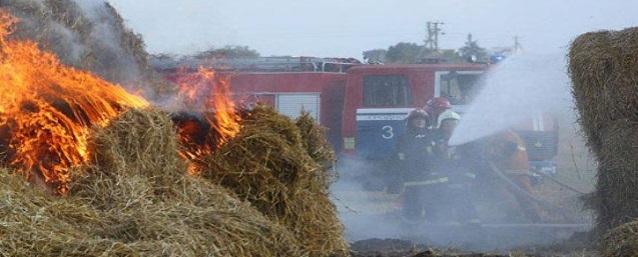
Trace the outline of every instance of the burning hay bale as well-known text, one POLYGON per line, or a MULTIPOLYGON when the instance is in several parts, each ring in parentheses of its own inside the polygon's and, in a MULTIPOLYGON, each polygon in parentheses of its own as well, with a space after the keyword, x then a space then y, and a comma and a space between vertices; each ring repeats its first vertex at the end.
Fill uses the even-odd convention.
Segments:
POLYGON ((220 187, 202 179, 186 176, 186 167, 178 155, 179 147, 173 125, 167 114, 151 110, 131 110, 97 133, 94 141, 96 145, 95 153, 98 169, 78 181, 73 194, 84 198, 92 196, 91 203, 95 208, 105 211, 114 223, 119 225, 107 228, 103 233, 119 240, 126 241, 147 238, 171 242, 170 247, 164 246, 164 251, 176 251, 172 256, 204 256, 217 252, 222 256, 289 256, 300 255, 298 244, 291 233, 284 228, 271 222, 250 206, 235 199, 231 193, 220 187))
POLYGON ((7 170, 0 173, 0 194, 0 233, 4 237, 0 242, 0 252, 8 256, 244 256, 304 256, 305 252, 289 230, 271 221, 248 204, 240 201, 229 191, 204 179, 186 175, 185 167, 178 155, 178 142, 172 123, 165 113, 151 110, 132 110, 125 113, 97 132, 92 141, 96 145, 93 154, 97 164, 73 179, 68 196, 64 198, 53 197, 30 186, 22 178, 9 175, 7 170))
POLYGON ((591 197, 589 203, 597 213, 597 227, 601 233, 638 217, 638 191, 635 187, 638 180, 638 109, 638 29, 632 28, 616 32, 605 31, 583 34, 573 42, 570 53, 570 71, 573 82, 573 92, 580 115, 580 121, 591 148, 599 162, 598 181, 596 191, 591 197))
MULTIPOLYGON (((264 215, 293 232, 305 249, 313 256, 346 256, 347 247, 342 235, 343 228, 336 215, 336 209, 329 199, 328 193, 329 173, 310 156, 313 152, 318 160, 327 160, 328 154, 311 150, 317 146, 305 141, 300 130, 293 121, 267 107, 259 106, 243 115, 241 132, 215 152, 202 175, 207 178, 235 192, 239 198, 247 200, 264 215)), ((306 132, 318 130, 306 127, 306 132)), ((313 134, 305 133, 306 137, 313 134)))
POLYGON ((93 126, 105 126, 112 119, 122 112, 130 108, 149 106, 148 102, 143 98, 130 94, 119 86, 108 82, 90 73, 63 65, 55 55, 41 50, 32 41, 10 40, 6 37, 11 34, 16 21, 11 15, 0 9, 0 51, 2 55, 0 59, 0 83, 3 93, 0 98, 0 150, 3 154, 3 164, 11 166, 21 171, 32 180, 44 180, 62 194, 66 193, 70 175, 70 169, 88 163, 88 138, 93 126))
POLYGON ((142 38, 130 30, 125 26, 122 18, 108 2, 101 0, 82 1, 66 0, 5 0, 0 3, 0 7, 6 9, 13 15, 18 17, 21 21, 17 26, 12 38, 22 40, 34 40, 41 47, 56 54, 64 64, 80 69, 92 71, 104 79, 124 85, 133 90, 141 90, 150 98, 170 91, 170 85, 162 80, 152 69, 148 63, 148 56, 142 38))

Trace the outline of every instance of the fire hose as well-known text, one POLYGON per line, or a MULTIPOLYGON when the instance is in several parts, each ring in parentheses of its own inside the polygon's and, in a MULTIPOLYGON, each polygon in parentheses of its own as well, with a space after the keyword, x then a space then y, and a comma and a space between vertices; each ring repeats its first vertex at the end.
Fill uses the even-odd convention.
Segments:
POLYGON ((564 188, 565 188, 573 192, 577 193, 581 195, 586 195, 587 193, 581 191, 569 185, 564 183, 549 175, 545 174, 541 172, 534 172, 534 174, 536 174, 544 178, 548 179, 564 188))
POLYGON ((539 204, 543 207, 549 209, 553 209, 560 213, 562 216, 571 222, 572 219, 566 214, 564 208, 543 200, 531 194, 519 186, 505 175, 492 161, 488 161, 490 169, 497 177, 503 181, 512 189, 518 194, 523 196, 539 204))

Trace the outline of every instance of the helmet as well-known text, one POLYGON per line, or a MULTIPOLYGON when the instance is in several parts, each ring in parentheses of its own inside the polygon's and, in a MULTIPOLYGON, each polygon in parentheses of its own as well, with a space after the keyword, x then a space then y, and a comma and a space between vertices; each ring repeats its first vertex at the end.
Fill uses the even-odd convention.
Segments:
POLYGON ((456 120, 460 120, 461 118, 461 116, 457 113, 451 110, 447 110, 445 111, 439 115, 437 122, 437 123, 440 128, 440 124, 445 120, 451 119, 456 120))
POLYGON ((428 109, 433 110, 446 110, 451 108, 452 107, 448 99, 444 97, 436 97, 429 100, 426 105, 427 105, 428 109))
POLYGON ((421 109, 416 109, 412 111, 411 111, 407 117, 406 119, 408 123, 408 124, 413 120, 417 118, 421 118, 427 121, 426 122, 429 126, 430 120, 428 113, 425 110, 421 109))

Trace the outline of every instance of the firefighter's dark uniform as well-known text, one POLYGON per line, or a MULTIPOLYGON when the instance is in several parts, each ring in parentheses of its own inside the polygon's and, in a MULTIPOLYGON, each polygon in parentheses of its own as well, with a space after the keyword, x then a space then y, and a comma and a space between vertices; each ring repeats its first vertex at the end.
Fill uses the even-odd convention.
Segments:
POLYGON ((471 199, 472 188, 476 175, 473 170, 467 150, 464 146, 449 146, 447 137, 440 131, 435 131, 433 139, 435 146, 434 150, 435 158, 431 175, 434 177, 443 178, 437 187, 433 187, 437 192, 433 194, 440 198, 430 200, 436 204, 432 210, 435 221, 478 222, 477 213, 471 199))
POLYGON ((427 197, 425 188, 418 183, 429 180, 433 161, 433 150, 434 144, 432 138, 431 131, 426 128, 408 128, 407 132, 398 139, 397 150, 399 156, 404 184, 403 207, 403 212, 406 217, 415 219, 420 217, 424 209, 425 197, 427 197))

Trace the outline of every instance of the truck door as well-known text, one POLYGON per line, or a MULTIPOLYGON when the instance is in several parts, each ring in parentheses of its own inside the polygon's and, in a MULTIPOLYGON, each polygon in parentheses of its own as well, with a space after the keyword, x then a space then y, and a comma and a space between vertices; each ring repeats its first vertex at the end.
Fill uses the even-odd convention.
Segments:
POLYGON ((405 128, 405 119, 411 109, 407 108, 410 102, 410 94, 408 80, 404 75, 369 75, 364 77, 363 82, 363 104, 362 108, 357 109, 356 120, 356 133, 355 148, 358 156, 367 159, 374 159, 379 160, 392 155, 396 143, 397 137, 401 135, 405 128))

